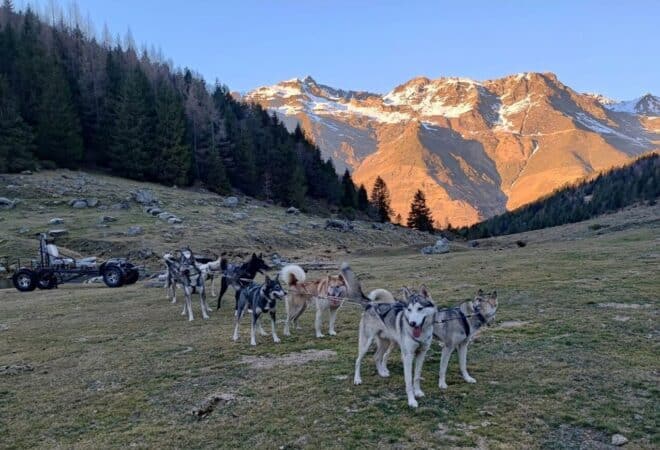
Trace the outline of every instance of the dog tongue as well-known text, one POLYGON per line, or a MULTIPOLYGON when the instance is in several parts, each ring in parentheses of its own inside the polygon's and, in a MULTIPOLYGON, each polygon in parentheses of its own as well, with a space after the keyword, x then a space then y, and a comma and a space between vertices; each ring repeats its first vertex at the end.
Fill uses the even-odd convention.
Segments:
POLYGON ((413 335, 415 338, 419 338, 421 334, 422 330, 422 328, 418 326, 419 327, 413 327, 413 335))

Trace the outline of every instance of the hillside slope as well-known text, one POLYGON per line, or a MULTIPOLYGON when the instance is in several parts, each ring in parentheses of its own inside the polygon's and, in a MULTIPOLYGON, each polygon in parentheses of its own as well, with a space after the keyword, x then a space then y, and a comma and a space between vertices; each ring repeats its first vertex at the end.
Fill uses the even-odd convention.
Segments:
POLYGON ((422 245, 433 241, 431 235, 389 225, 374 227, 368 222, 354 221, 354 231, 346 232, 324 229, 326 218, 301 213, 297 215, 287 214, 286 209, 247 197, 239 197, 236 207, 228 207, 223 197, 202 189, 179 189, 103 175, 65 170, 39 172, 32 175, 0 175, 0 197, 17 202, 13 209, 0 209, 0 257, 31 259, 36 256, 37 246, 36 233, 63 228, 69 233, 57 239, 57 243, 66 250, 90 256, 124 256, 153 268, 161 267, 160 255, 188 244, 195 252, 208 255, 225 253, 237 260, 254 251, 307 261, 328 259, 329 255, 344 255, 362 248, 422 245), (164 212, 174 215, 183 222, 173 224, 145 212, 146 205, 138 203, 133 193, 146 190, 155 200, 153 204, 164 212), (98 200, 94 207, 76 209, 69 205, 75 199, 98 200), (52 219, 61 219, 63 223, 49 224, 52 219), (140 227, 139 231, 130 231, 130 227, 140 227))
POLYGON ((427 198, 438 224, 466 225, 525 204, 551 192, 558 187, 596 171, 625 163, 630 158, 660 147, 660 117, 657 98, 649 94, 632 102, 616 103, 591 94, 581 94, 561 83, 553 73, 525 73, 481 82, 463 78, 415 78, 397 87, 385 95, 341 90, 320 84, 310 77, 290 80, 254 90, 243 98, 277 113, 291 130, 298 121, 327 156, 332 157, 339 170, 352 169, 356 182, 370 186, 379 174, 392 190, 392 207, 405 218, 415 189, 427 190, 427 198))

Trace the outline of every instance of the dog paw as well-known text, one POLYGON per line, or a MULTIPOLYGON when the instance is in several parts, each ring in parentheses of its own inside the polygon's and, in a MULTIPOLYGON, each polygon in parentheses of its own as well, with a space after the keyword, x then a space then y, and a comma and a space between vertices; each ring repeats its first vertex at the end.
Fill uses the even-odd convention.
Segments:
POLYGON ((251 341, 251 345, 250 343, 251 346, 256 346, 256 344, 257 346, 256 341, 251 341))
POLYGON ((354 385, 361 385, 362 383, 362 381, 360 377, 355 377, 354 380, 354 385))
POLYGON ((409 399, 408 402, 409 407, 413 408, 417 408, 418 406, 418 402, 414 399, 409 399))
POLYGON ((331 336, 336 336, 337 334, 334 330, 330 330, 328 334, 331 336))
POLYGON ((448 388, 448 384, 447 386, 446 382, 442 381, 443 382, 439 382, 439 388, 444 390, 448 388))
POLYGON ((473 384, 477 382, 474 378, 470 376, 467 376, 463 379, 468 383, 473 384))
POLYGON ((316 338, 322 338, 326 336, 320 333, 317 333, 316 336, 316 338))
POLYGON ((379 376, 385 378, 389 377, 390 376, 390 372, 387 370, 381 370, 383 371, 378 371, 379 376))
POLYGON ((202 317, 204 318, 202 319, 206 320, 210 319, 210 316, 206 315, 202 317))
POLYGON ((280 338, 276 336, 276 337, 273 338, 273 340, 275 343, 279 343, 281 342, 280 338))
POLYGON ((421 398, 425 396, 424 392, 420 389, 416 390, 415 390, 414 394, 416 398, 421 398))

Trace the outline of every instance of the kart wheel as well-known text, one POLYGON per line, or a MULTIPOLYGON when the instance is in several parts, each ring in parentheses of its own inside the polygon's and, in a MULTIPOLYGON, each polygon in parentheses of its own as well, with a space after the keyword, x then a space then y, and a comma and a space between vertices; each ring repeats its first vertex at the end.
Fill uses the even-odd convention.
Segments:
POLYGON ((124 284, 127 285, 131 285, 137 282, 139 278, 139 271, 132 269, 126 275, 124 279, 124 284))
POLYGON ((37 282, 36 284, 39 289, 46 290, 52 289, 57 287, 57 279, 53 272, 46 270, 47 271, 42 271, 37 274, 37 282))
POLYGON ((22 292, 27 292, 34 291, 37 285, 36 281, 36 277, 35 273, 31 270, 27 269, 21 269, 13 275, 12 280, 15 288, 22 292))
POLYGON ((103 279, 106 285, 111 288, 121 287, 124 283, 122 271, 119 268, 112 266, 106 268, 103 274, 103 279))

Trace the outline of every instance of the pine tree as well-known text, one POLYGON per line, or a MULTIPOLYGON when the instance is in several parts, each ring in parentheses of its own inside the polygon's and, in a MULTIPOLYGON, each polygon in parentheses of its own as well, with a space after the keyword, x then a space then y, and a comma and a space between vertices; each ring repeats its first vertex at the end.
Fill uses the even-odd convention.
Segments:
POLYGON ((365 212, 368 210, 369 206, 369 200, 366 188, 365 188, 364 184, 361 184, 357 192, 357 206, 360 211, 364 211, 365 212))
POLYGON ((33 156, 34 144, 33 145, 34 137, 29 126, 27 126, 21 117, 15 105, 15 101, 8 89, 8 84, 0 74, 0 173, 7 172, 19 172, 23 170, 35 168, 35 161, 33 156))
POLYGON ((37 155, 42 159, 54 161, 58 166, 64 167, 75 168, 82 159, 83 153, 82 133, 78 115, 73 104, 70 91, 61 69, 57 63, 53 62, 51 72, 44 80, 45 85, 38 111, 36 130, 37 142, 37 155))
POLYGON ((206 183, 208 188, 212 191, 221 194, 228 194, 231 190, 231 186, 223 163, 217 151, 212 151, 208 160, 208 175, 206 183))
POLYGON ((342 187, 342 191, 341 206, 348 208, 357 208, 357 194, 354 183, 351 176, 350 172, 346 169, 341 181, 342 187))
POLYGON ((418 189, 414 196, 407 222, 407 226, 421 231, 432 232, 434 231, 433 220, 431 212, 426 203, 426 199, 424 193, 418 189))
POLYGON ((123 82, 116 113, 116 124, 110 149, 109 162, 110 167, 120 175, 136 179, 142 179, 148 176, 152 168, 153 159, 151 159, 151 136, 149 129, 151 122, 148 107, 145 102, 147 95, 144 91, 146 87, 143 78, 144 74, 139 69, 135 69, 123 82))
POLYGON ((390 204, 390 193, 383 179, 379 175, 376 179, 372 190, 370 204, 373 211, 372 215, 377 220, 381 222, 389 222, 392 214, 392 210, 390 204))
MULTIPOLYGON (((178 95, 167 86, 161 85, 158 90, 156 102, 155 149, 161 154, 153 163, 158 165, 156 176, 157 180, 163 182, 180 186, 188 184, 191 164, 191 150, 185 141, 185 118, 181 100, 178 95)), ((212 190, 225 189, 226 175, 219 157, 216 151, 214 160, 209 162, 209 172, 218 171, 219 173, 211 184, 212 190)))
POLYGON ((2 8, 6 11, 10 12, 14 12, 15 10, 14 5, 12 0, 3 0, 2 8))

